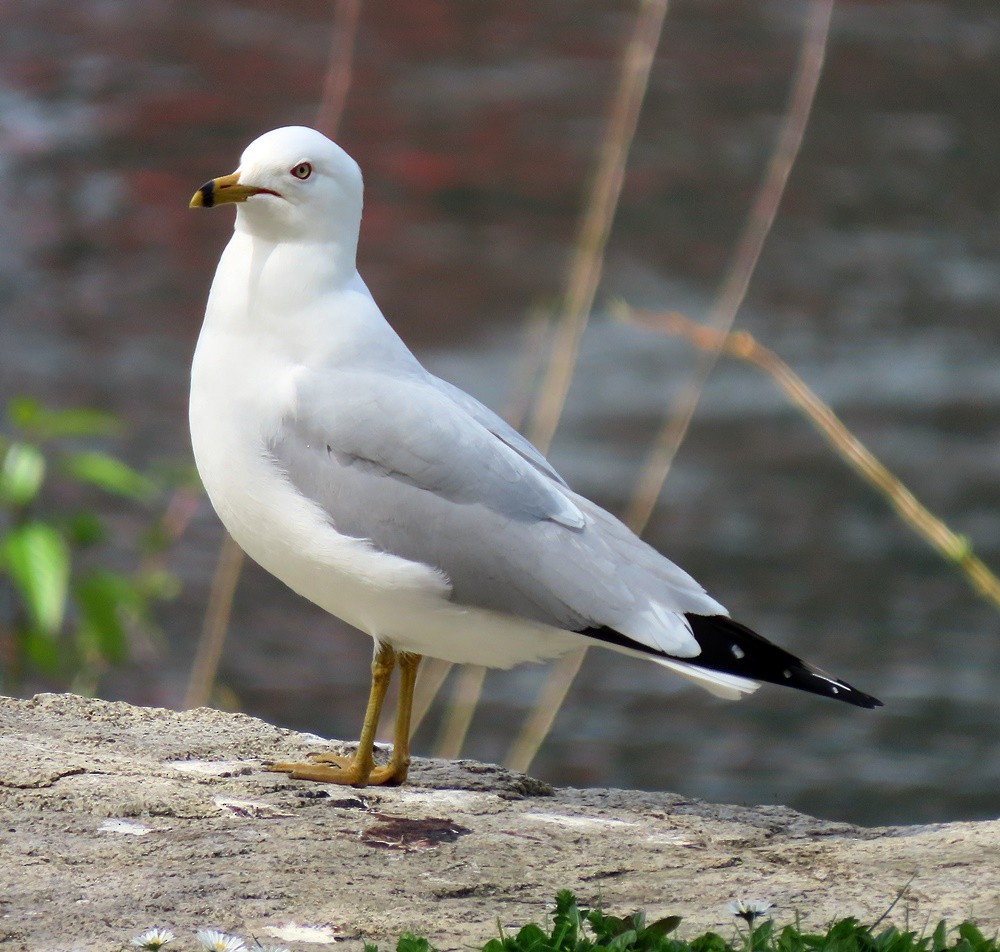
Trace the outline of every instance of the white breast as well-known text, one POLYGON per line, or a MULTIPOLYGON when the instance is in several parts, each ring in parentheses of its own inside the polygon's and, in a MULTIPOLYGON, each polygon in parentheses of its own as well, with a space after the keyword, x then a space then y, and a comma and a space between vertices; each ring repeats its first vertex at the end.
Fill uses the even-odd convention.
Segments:
POLYGON ((193 447, 198 470, 213 505, 227 530, 252 559, 300 594, 358 628, 401 649, 454 661, 508 667, 518 662, 553 657, 578 643, 578 636, 512 617, 453 604, 449 581, 435 568, 376 550, 368 541, 339 534, 324 511, 291 484, 268 451, 271 440, 295 408, 298 376, 334 354, 316 354, 316 341, 325 339, 334 351, 368 304, 382 318, 359 278, 343 290, 345 304, 334 295, 323 300, 324 308, 313 307, 292 315, 283 307, 280 324, 261 308, 268 294, 249 293, 261 274, 247 271, 246 263, 260 258, 238 246, 249 239, 237 233, 221 260, 193 362, 189 413, 193 447), (309 325, 317 320, 334 321, 338 333, 311 334, 309 325))

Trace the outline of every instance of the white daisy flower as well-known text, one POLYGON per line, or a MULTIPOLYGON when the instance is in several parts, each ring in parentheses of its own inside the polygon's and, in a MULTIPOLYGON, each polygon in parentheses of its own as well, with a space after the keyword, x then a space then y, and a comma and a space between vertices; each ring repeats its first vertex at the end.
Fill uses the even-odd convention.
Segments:
POLYGON ((155 952, 175 938, 174 933, 167 929, 163 929, 156 927, 147 930, 131 940, 131 945, 151 952, 155 952))
POLYGON ((756 919, 763 915, 774 906, 770 901, 761 900, 734 900, 727 903, 727 909, 733 915, 742 918, 751 926, 756 919))
POLYGON ((227 934, 217 930, 198 930, 196 937, 198 941, 207 952, 247 952, 243 939, 237 936, 227 934))

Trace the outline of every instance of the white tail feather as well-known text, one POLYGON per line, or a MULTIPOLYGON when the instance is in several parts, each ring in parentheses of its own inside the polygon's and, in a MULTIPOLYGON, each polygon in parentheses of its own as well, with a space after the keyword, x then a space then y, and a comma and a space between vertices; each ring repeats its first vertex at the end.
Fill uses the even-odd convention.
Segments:
POLYGON ((757 682, 737 675, 710 670, 686 663, 656 656, 646 655, 647 659, 657 663, 692 681, 715 696, 730 700, 739 700, 744 694, 754 693, 761 685, 757 682))

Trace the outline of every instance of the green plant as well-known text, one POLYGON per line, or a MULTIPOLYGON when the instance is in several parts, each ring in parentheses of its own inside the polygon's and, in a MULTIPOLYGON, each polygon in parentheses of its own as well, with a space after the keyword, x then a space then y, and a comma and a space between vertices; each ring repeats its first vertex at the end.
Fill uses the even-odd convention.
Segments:
POLYGON ((160 566, 157 556, 168 542, 160 514, 165 490, 163 481, 136 470, 116 456, 94 447, 120 434, 121 422, 111 414, 89 409, 52 410, 24 396, 9 402, 0 432, 0 683, 6 691, 19 686, 29 674, 41 675, 54 684, 91 694, 103 669, 127 660, 130 632, 153 629, 153 604, 176 593, 177 581, 160 566), (143 528, 127 541, 125 529, 113 534, 89 498, 95 490, 138 515, 143 528))
MULTIPOLYGON (((563 890, 557 896, 551 931, 530 923, 511 935, 501 930, 500 936, 486 943, 481 952, 998 952, 997 940, 987 938, 969 921, 951 931, 942 920, 931 933, 919 934, 890 926, 879 932, 853 918, 833 921, 825 933, 804 933, 796 923, 777 930, 771 919, 755 925, 760 915, 745 904, 733 914, 746 923, 730 941, 711 931, 688 940, 677 938, 674 933, 681 920, 678 916, 665 917, 647 925, 642 911, 623 917, 605 915, 602 911, 581 906, 571 892, 563 890)), ((395 952, 437 952, 425 938, 405 932, 398 940, 395 952)), ((365 944, 365 952, 380 952, 375 944, 365 944)))

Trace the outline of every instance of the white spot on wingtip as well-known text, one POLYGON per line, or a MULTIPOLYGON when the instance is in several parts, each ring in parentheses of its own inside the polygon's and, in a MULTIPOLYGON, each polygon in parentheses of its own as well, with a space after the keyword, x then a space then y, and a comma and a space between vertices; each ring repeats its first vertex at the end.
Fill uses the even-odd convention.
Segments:
POLYGON ((730 649, 733 656, 738 660, 743 659, 746 655, 745 651, 735 644, 733 644, 730 649))
POLYGON ((819 673, 815 671, 812 671, 813 676, 830 684, 836 693, 837 689, 846 687, 843 683, 838 680, 819 673))

